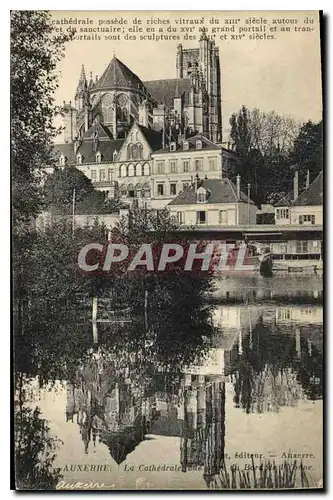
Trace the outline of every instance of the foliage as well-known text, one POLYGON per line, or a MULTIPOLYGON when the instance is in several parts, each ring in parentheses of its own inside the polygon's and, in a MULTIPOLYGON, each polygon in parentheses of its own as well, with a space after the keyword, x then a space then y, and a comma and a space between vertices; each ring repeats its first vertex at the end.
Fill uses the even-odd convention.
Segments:
POLYGON ((290 156, 291 162, 299 171, 300 175, 304 180, 309 169, 311 179, 313 180, 323 168, 323 121, 316 124, 309 121, 302 125, 298 135, 295 140, 290 156))
POLYGON ((38 211, 40 199, 38 191, 39 173, 44 166, 52 164, 52 142, 58 131, 53 124, 56 108, 54 98, 54 93, 58 85, 57 64, 64 55, 64 43, 70 39, 70 35, 54 35, 50 13, 43 11, 15 11, 11 12, 11 67, 10 71, 11 85, 11 142, 12 164, 12 192, 13 226, 14 234, 21 234, 29 221, 38 211))
POLYGON ((250 110, 244 106, 237 112, 230 117, 230 138, 235 147, 235 151, 241 156, 242 160, 240 167, 236 173, 240 175, 244 183, 251 183, 252 198, 258 203, 265 202, 273 194, 289 187, 291 183, 292 173, 290 169, 290 154, 299 130, 299 124, 289 117, 279 115, 274 112, 264 113, 257 109, 250 110))
POLYGON ((15 447, 15 471, 16 487, 20 490, 50 490, 55 489, 57 483, 62 477, 58 469, 54 469, 52 466, 56 456, 56 451, 60 441, 50 435, 50 429, 45 419, 41 418, 41 411, 37 406, 33 409, 27 406, 26 401, 25 392, 22 382, 22 376, 20 376, 18 382, 17 399, 15 400, 14 413, 15 447))
POLYGON ((82 172, 73 166, 69 166, 62 169, 57 169, 47 177, 43 188, 44 200, 44 207, 53 214, 68 215, 72 214, 74 190, 75 188, 75 214, 101 214, 106 213, 114 209, 111 204, 106 204, 105 200, 105 196, 103 192, 95 190, 90 179, 82 172))

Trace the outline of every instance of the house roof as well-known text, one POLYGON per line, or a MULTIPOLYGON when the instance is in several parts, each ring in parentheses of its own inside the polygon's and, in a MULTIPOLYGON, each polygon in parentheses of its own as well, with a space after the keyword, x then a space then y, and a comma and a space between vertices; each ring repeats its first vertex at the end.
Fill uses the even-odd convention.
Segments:
POLYGON ((176 144, 175 151, 171 151, 169 147, 164 148, 157 151, 153 154, 176 153, 182 151, 186 152, 191 151, 196 151, 211 149, 223 149, 205 137, 201 134, 197 134, 191 137, 185 139, 189 143, 188 149, 185 150, 183 147, 183 144, 176 144), (201 139, 202 144, 202 148, 199 150, 196 147, 196 141, 201 139))
POLYGON ((131 71, 127 66, 114 56, 113 58, 97 82, 93 85, 92 90, 102 90, 118 88, 129 88, 136 89, 140 88, 143 89, 144 85, 140 78, 131 71))
POLYGON ((174 102, 174 97, 181 97, 184 93, 188 91, 190 87, 190 79, 162 79, 164 80, 145 81, 144 84, 148 91, 155 101, 161 102, 170 107, 172 107, 174 102))
POLYGON ((153 151, 160 149, 162 145, 162 135, 161 133, 143 126, 139 124, 137 124, 137 125, 139 129, 142 133, 153 151))
POLYGON ((106 126, 99 122, 97 122, 89 128, 89 130, 85 132, 83 136, 84 140, 93 140, 95 136, 96 132, 97 133, 98 139, 101 140, 105 140, 112 139, 112 135, 110 131, 106 126))
MULTIPOLYGON (((243 202, 246 203, 254 204, 254 202, 248 198, 246 194, 241 191, 238 199, 236 186, 228 177, 223 179, 205 179, 198 182, 198 187, 204 187, 209 193, 209 195, 206 204, 243 202)), ((169 203, 169 205, 186 205, 197 204, 197 195, 194 183, 191 186, 187 188, 169 203)))
MULTIPOLYGON (((54 149, 55 155, 55 159, 58 159, 62 152, 66 158, 67 156, 67 164, 77 164, 76 157, 80 152, 83 157, 83 163, 96 163, 96 153, 93 149, 93 143, 90 141, 83 141, 80 145, 76 153, 74 152, 74 143, 62 144, 57 144, 54 149)), ((114 151, 119 152, 125 139, 117 139, 115 140, 103 141, 99 142, 98 147, 98 151, 102 154, 102 162, 113 161, 113 155, 114 151)))
POLYGON ((323 205, 323 171, 321 171, 308 188, 303 191, 299 197, 291 204, 294 206, 300 206, 323 205))

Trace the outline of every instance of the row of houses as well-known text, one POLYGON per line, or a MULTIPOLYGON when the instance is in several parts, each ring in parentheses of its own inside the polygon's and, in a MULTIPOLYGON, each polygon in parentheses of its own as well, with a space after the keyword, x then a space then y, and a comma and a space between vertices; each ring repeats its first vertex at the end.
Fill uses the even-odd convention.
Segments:
MULTIPOLYGON (((177 142, 171 142, 164 148, 165 139, 161 133, 134 122, 125 139, 112 139, 106 127, 101 123, 95 123, 84 135, 83 139, 79 142, 57 145, 55 149, 56 161, 58 168, 74 166, 83 172, 92 182, 95 188, 104 192, 108 198, 120 200, 129 206, 142 207, 157 210, 167 207, 182 226, 224 226, 253 225, 257 223, 259 210, 251 199, 249 185, 246 194, 241 188, 241 178, 237 177, 236 183, 232 182, 227 174, 235 169, 238 159, 236 153, 220 144, 216 144, 200 134, 187 138, 179 136, 177 142)), ((307 226, 322 225, 323 187, 323 178, 322 171, 311 184, 308 175, 306 189, 299 194, 298 185, 298 175, 296 171, 294 182, 294 190, 268 209, 274 216, 274 223, 279 226, 284 225, 307 226)), ((47 173, 52 172, 54 168, 46 168, 47 173)))

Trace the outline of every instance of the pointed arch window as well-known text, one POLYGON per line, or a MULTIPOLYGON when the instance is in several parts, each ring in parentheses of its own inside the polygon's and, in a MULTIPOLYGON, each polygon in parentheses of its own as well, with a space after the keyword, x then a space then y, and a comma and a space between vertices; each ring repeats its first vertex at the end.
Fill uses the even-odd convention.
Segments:
POLYGON ((128 144, 127 149, 127 159, 130 160, 133 158, 133 144, 128 144))
POLYGON ((102 157, 101 153, 99 152, 101 151, 97 151, 96 154, 96 161, 97 163, 101 163, 102 157))
POLYGON ((124 163, 122 166, 121 164, 120 171, 120 177, 126 177, 127 175, 127 167, 124 163))
POLYGON ((121 197, 126 197, 127 193, 127 188, 125 184, 124 184, 120 186, 120 191, 121 197))
POLYGON ((143 147, 141 143, 137 143, 136 146, 136 159, 143 159, 143 147))
POLYGON ((136 190, 136 197, 138 197, 138 198, 142 196, 142 186, 141 184, 137 184, 135 188, 136 190))
POLYGON ((118 153, 116 149, 113 153, 113 161, 115 162, 117 158, 118 153))
POLYGON ((145 183, 142 188, 143 195, 145 198, 149 198, 151 196, 151 192, 150 185, 147 183, 145 183))
POLYGON ((132 164, 131 163, 128 167, 128 176, 134 176, 135 172, 134 171, 134 165, 132 164))
POLYGON ((135 197, 135 191, 134 186, 133 184, 129 184, 127 187, 128 197, 133 198, 135 197))
POLYGON ((150 174, 150 165, 147 163, 145 163, 143 169, 143 175, 145 176, 149 176, 150 174))
POLYGON ((137 164, 136 167, 136 176, 142 176, 142 166, 141 164, 137 164))
POLYGON ((61 154, 59 158, 59 162, 60 166, 64 166, 66 162, 66 156, 65 158, 64 154, 61 154))
POLYGON ((82 154, 80 153, 79 153, 76 158, 77 164, 82 164, 83 158, 82 154))

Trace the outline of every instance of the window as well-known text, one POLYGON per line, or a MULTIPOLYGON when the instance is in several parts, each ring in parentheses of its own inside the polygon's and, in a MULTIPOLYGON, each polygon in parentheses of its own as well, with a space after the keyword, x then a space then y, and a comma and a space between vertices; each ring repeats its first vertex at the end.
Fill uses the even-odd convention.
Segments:
POLYGON ((220 210, 219 215, 219 223, 222 224, 227 224, 228 221, 227 210, 220 210))
POLYGON ((171 142, 170 145, 170 151, 176 151, 176 144, 175 142, 171 142))
POLYGON ((150 167, 148 163, 145 163, 144 167, 143 168, 143 175, 145 176, 149 176, 150 174, 150 167))
POLYGON ((197 172, 202 171, 202 159, 195 159, 195 171, 197 172))
POLYGON ((177 219, 179 224, 184 224, 184 212, 177 212, 177 219))
POLYGON ((59 162, 61 166, 64 166, 66 162, 66 159, 64 155, 62 154, 59 159, 59 162))
POLYGON ((157 195, 159 196, 163 196, 164 194, 164 184, 157 184, 157 195))
POLYGON ((183 150, 188 150, 189 148, 189 143, 186 141, 184 141, 183 144, 183 150))
POLYGON ((296 253, 308 253, 308 242, 306 241, 297 241, 296 244, 296 253))
POLYGON ((196 140, 196 149, 202 149, 202 141, 200 140, 196 140))
POLYGON ((183 160, 183 172, 189 172, 189 160, 183 160))
POLYGON ((101 162, 101 159, 102 157, 100 152, 97 152, 96 155, 96 162, 99 163, 101 162))
POLYGON ((143 195, 145 198, 149 198, 150 196, 150 188, 149 184, 144 184, 142 189, 143 191, 143 195))
POLYGON ((177 184, 175 183, 171 183, 170 186, 170 194, 171 196, 175 196, 177 191, 177 184))
POLYGON ((173 174, 177 173, 176 161, 170 161, 170 172, 173 174))
POLYGON ((289 219, 289 209, 287 208, 280 208, 282 209, 277 209, 277 214, 276 212, 277 218, 278 219, 289 219))
POLYGON ((110 183, 113 179, 111 178, 113 177, 112 174, 112 170, 110 167, 108 170, 108 180, 110 183))
POLYGON ((129 184, 127 188, 128 196, 128 197, 133 198, 135 197, 135 192, 133 184, 129 184))
POLYGON ((136 187, 136 197, 140 198, 142 195, 142 186, 141 184, 137 184, 136 187))
POLYGON ((96 170, 91 170, 91 178, 92 182, 96 182, 97 178, 97 175, 96 170))
POLYGON ((132 164, 128 166, 128 176, 134 176, 134 167, 132 164))
POLYGON ((83 155, 79 154, 77 156, 77 162, 78 164, 82 164, 82 156, 83 155))
POLYGON ((164 161, 158 161, 156 167, 156 174, 163 174, 165 173, 164 168, 164 161))
POLYGON ((206 223, 206 211, 198 211, 197 214, 197 222, 198 224, 202 224, 206 223))
POLYGON ((142 159, 143 157, 143 147, 141 143, 137 143, 137 144, 133 146, 133 159, 142 159))
POLYGON ((120 177, 126 177, 127 175, 127 167, 124 163, 122 166, 121 164, 120 171, 120 177))
POLYGON ((285 243, 281 243, 280 248, 280 253, 282 254, 286 254, 287 252, 287 244, 285 243))
POLYGON ((118 153, 116 149, 113 153, 113 161, 116 161, 118 153))
POLYGON ((141 164, 137 164, 136 167, 136 176, 142 176, 142 166, 141 164))
POLYGON ((315 215, 311 215, 305 214, 307 215, 300 215, 299 218, 299 223, 300 225, 305 224, 310 224, 314 225, 315 223, 315 215))
POLYGON ((99 178, 100 182, 106 181, 105 180, 105 169, 101 169, 99 173, 99 178))
POLYGON ((127 159, 130 160, 133 158, 133 144, 129 144, 127 147, 127 159))
POLYGON ((209 158, 209 170, 212 171, 216 171, 217 169, 217 160, 214 156, 213 158, 209 158))

